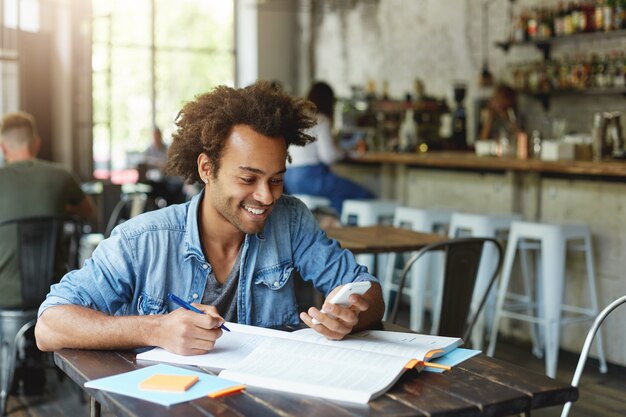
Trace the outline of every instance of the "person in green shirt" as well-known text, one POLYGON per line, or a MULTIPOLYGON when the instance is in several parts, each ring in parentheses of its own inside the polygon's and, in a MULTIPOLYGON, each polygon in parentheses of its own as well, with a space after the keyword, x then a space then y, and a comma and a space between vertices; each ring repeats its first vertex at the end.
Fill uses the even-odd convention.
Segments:
MULTIPOLYGON (((37 159, 41 141, 38 135, 35 119, 32 115, 22 112, 17 112, 4 115, 0 129, 0 145, 6 164, 0 170, 0 222, 14 219, 38 216, 72 214, 84 219, 90 219, 94 213, 93 203, 83 192, 75 176, 58 164, 37 159)), ((4 226, 0 231, 0 308, 15 307, 21 305, 21 283, 17 261, 17 246, 14 231, 4 226)), ((24 381, 25 393, 29 389, 32 393, 43 388, 43 375, 35 381, 24 381)), ((27 355, 36 356, 38 352, 33 353, 27 350, 27 355)), ((16 373, 16 380, 20 373, 19 368, 16 373)), ((33 376, 33 372, 22 373, 33 376)))

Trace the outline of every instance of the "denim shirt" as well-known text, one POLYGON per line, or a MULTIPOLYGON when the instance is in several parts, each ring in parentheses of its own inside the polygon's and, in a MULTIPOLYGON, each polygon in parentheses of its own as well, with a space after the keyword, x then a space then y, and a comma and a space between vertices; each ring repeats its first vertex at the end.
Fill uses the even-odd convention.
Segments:
MULTIPOLYGON (((212 267, 202 252, 198 219, 198 212, 204 193, 202 192, 185 204, 171 206, 140 215, 116 227, 110 237, 101 242, 82 268, 66 274, 60 282, 54 285, 39 310, 39 316, 46 309, 55 305, 72 304, 84 306, 113 316, 163 314, 179 308, 166 298, 169 291, 190 302, 200 302, 212 267)), ((243 244, 237 298, 238 322, 245 324, 266 327, 297 325, 299 321, 295 292, 294 275, 295 269, 318 290, 326 295, 335 287, 353 281, 379 281, 363 267, 357 264, 351 252, 341 249, 336 241, 328 238, 304 204, 293 197, 282 196, 277 202, 265 225, 263 232, 255 235, 246 235, 243 244)))

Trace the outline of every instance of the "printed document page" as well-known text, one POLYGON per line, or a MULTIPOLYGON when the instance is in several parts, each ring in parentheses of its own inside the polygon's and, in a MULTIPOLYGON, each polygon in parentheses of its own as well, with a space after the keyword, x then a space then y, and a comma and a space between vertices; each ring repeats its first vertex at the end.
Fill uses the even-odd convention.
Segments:
POLYGON ((364 331, 348 336, 342 340, 336 341, 330 340, 311 329, 305 329, 291 333, 292 338, 322 345, 333 346, 349 349, 377 352, 420 360, 432 357, 438 357, 454 349, 462 344, 462 340, 458 338, 435 336, 412 333, 407 333, 383 331, 364 331), (428 356, 430 351, 433 356, 428 356))
POLYGON ((178 355, 167 351, 161 348, 155 348, 137 355, 137 360, 142 360, 199 366, 211 368, 222 369, 236 365, 244 358, 250 354, 254 349, 268 337, 277 337, 281 338, 290 337, 290 333, 282 331, 258 327, 244 325, 236 323, 226 322, 225 324, 232 332, 224 331, 222 335, 216 342, 214 349, 205 354, 189 356, 178 355))
POLYGON ((371 399, 386 392, 403 373, 410 358, 354 350, 287 339, 269 338, 264 341, 244 360, 238 364, 222 371, 220 377, 254 386, 350 402, 366 403, 371 399))

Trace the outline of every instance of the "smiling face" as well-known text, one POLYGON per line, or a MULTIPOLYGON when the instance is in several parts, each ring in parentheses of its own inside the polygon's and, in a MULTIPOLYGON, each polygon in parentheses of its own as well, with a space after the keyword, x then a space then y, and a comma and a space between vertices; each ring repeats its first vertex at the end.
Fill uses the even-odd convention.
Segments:
POLYGON ((208 158, 203 153, 198 159, 200 177, 207 179, 203 208, 208 227, 216 231, 215 227, 226 228, 221 230, 235 229, 246 234, 256 234, 262 231, 277 199, 283 194, 283 177, 286 168, 287 148, 284 140, 280 138, 270 138, 256 132, 246 125, 236 125, 227 140, 220 162, 220 166, 216 176, 212 175, 208 158))

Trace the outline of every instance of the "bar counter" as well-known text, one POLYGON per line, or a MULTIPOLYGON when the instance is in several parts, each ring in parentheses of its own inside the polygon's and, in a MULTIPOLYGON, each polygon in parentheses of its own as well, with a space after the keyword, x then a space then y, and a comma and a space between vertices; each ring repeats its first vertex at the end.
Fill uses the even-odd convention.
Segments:
MULTIPOLYGON (((570 222, 588 224, 593 236, 594 259, 600 307, 606 306, 617 297, 626 293, 626 220, 626 161, 607 160, 602 162, 580 161, 545 161, 534 159, 479 157, 469 152, 432 151, 420 154, 378 153, 365 153, 333 166, 335 172, 369 188, 380 198, 393 200, 404 206, 490 214, 518 212, 527 220, 557 223, 570 222)), ((587 305, 586 271, 581 254, 568 253, 566 295, 571 304, 587 305)), ((562 330, 561 348, 579 353, 590 323, 566 325, 562 330)), ((623 316, 602 326, 606 340, 623 340, 623 331, 626 321, 623 316)), ((607 360, 626 367, 626 351, 621 343, 606 343, 607 360)), ((504 323, 499 329, 509 336, 528 339, 529 329, 516 323, 504 323)))
POLYGON ((526 172, 618 177, 626 178, 626 161, 615 160, 591 161, 545 161, 537 159, 520 159, 513 157, 504 157, 476 156, 473 152, 434 151, 422 153, 368 152, 357 156, 353 156, 348 159, 348 163, 377 164, 400 164, 410 166, 457 169, 458 168, 474 170, 508 170, 526 172))

